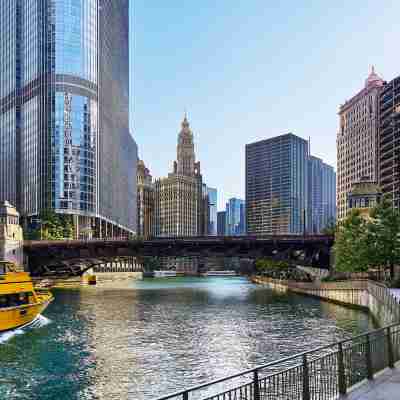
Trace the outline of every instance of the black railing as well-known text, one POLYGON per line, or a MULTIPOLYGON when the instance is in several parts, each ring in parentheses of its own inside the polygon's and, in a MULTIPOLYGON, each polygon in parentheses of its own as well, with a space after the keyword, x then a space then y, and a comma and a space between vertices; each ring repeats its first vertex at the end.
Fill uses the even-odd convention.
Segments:
POLYGON ((374 374, 388 367, 393 368, 395 363, 400 360, 400 322, 355 337, 279 360, 220 379, 158 398, 157 400, 257 400, 332 400, 342 394, 346 394, 349 388, 366 379, 373 379, 374 374))

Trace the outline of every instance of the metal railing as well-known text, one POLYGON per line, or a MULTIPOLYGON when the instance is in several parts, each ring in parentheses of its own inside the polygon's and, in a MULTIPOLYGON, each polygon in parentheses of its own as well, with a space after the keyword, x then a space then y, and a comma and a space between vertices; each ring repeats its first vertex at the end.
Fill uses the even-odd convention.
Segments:
POLYGON ((223 378, 158 398, 157 400, 192 400, 196 399, 207 400, 332 400, 340 395, 346 394, 349 388, 366 379, 373 379, 374 374, 388 367, 393 368, 395 363, 400 360, 400 322, 358 336, 279 360, 223 378))

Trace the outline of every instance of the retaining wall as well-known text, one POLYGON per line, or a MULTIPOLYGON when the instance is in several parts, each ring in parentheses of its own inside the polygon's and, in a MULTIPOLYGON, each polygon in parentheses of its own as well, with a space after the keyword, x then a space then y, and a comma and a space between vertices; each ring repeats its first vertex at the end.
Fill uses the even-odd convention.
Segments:
POLYGON ((400 305, 397 299, 392 295, 387 287, 379 283, 366 280, 354 280, 334 282, 321 282, 307 283, 273 279, 266 277, 256 276, 252 278, 253 282, 267 286, 271 289, 283 292, 289 291, 305 295, 317 297, 325 300, 344 305, 361 308, 368 310, 380 325, 383 326, 398 322, 400 322, 400 305))

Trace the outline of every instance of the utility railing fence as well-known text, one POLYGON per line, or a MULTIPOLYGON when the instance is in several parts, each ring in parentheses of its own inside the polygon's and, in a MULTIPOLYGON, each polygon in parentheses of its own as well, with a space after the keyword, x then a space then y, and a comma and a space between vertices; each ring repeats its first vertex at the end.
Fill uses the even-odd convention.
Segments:
POLYGON ((158 398, 158 400, 258 400, 332 400, 347 393, 349 388, 366 379, 373 379, 374 374, 388 367, 393 368, 395 363, 400 360, 400 322, 355 337, 276 361, 224 378, 158 398))

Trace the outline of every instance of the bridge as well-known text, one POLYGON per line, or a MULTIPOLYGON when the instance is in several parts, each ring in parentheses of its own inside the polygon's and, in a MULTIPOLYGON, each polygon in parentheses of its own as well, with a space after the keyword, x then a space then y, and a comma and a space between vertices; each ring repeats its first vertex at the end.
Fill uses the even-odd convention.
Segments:
POLYGON ((133 239, 111 239, 48 241, 24 241, 24 251, 29 269, 33 275, 39 275, 46 271, 71 270, 71 274, 82 274, 84 270, 116 258, 133 257, 141 259, 148 257, 196 257, 200 258, 215 257, 235 257, 255 260, 264 257, 280 260, 286 260, 301 265, 323 268, 330 268, 330 254, 334 241, 334 236, 318 235, 309 236, 289 235, 282 236, 263 236, 259 237, 251 236, 217 237, 180 237, 156 238, 147 240, 133 239), (70 266, 78 266, 78 270, 74 271, 70 266))

